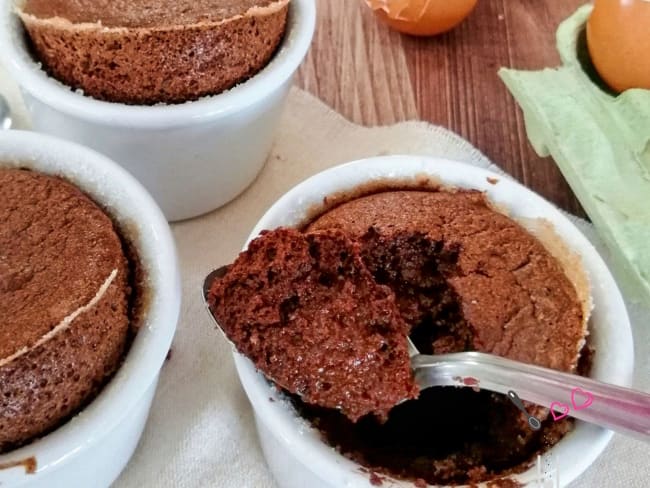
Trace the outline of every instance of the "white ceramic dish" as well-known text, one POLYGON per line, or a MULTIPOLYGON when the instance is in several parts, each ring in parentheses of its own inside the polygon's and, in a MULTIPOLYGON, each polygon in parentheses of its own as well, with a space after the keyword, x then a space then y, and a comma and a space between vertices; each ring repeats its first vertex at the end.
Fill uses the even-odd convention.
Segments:
POLYGON ((0 59, 21 87, 31 117, 34 130, 77 142, 106 154, 131 172, 152 194, 169 220, 180 220, 206 213, 232 200, 252 182, 261 169, 269 153, 293 76, 308 51, 315 27, 315 0, 292 0, 285 38, 272 61, 254 77, 224 93, 179 105, 133 106, 99 101, 75 92, 51 78, 39 68, 27 50, 21 22, 11 11, 16 0, 0 0, 0 59))
MULTIPOLYGON (((591 377, 602 381, 625 386, 630 386, 633 369, 633 347, 630 323, 622 297, 608 269, 592 245, 558 209, 536 194, 515 182, 485 170, 457 162, 413 156, 394 156, 363 160, 333 168, 310 178, 291 190, 273 205, 258 223, 249 238, 249 242, 264 229, 299 225, 309 209, 322 204, 323 198, 338 192, 352 189, 363 183, 380 178, 402 179, 424 174, 434 177, 449 185, 485 191, 491 200, 505 207, 515 219, 546 218, 569 247, 580 255, 592 286, 592 293, 595 306, 590 323, 591 340, 596 349, 591 377), (496 186, 488 182, 488 178, 498 178, 496 186)), ((277 482, 283 488, 368 488, 369 476, 360 470, 360 466, 350 461, 322 442, 316 432, 304 420, 300 419, 282 398, 256 370, 250 361, 236 353, 235 360, 240 379, 254 408, 258 431, 266 459, 277 482)), ((601 453, 613 434, 596 426, 578 422, 575 429, 551 450, 559 475, 560 486, 564 487, 579 476, 601 453)), ((532 488, 538 486, 536 469, 532 469, 514 478, 532 488)), ((391 480, 381 486, 412 487, 412 483, 391 480)))
POLYGON ((180 310, 180 277, 173 239, 168 225, 162 213, 145 189, 126 171, 104 156, 75 144, 30 132, 0 131, 0 166, 19 166, 50 174, 61 175, 78 186, 104 207, 115 220, 128 226, 130 236, 142 262, 150 298, 144 321, 120 369, 95 400, 68 422, 48 435, 22 448, 0 455, 0 465, 34 457, 38 466, 35 474, 27 474, 23 468, 0 469, 0 484, 3 488, 16 486, 34 488, 107 487, 115 480, 130 458, 142 433, 157 384, 158 376, 172 341, 180 310))

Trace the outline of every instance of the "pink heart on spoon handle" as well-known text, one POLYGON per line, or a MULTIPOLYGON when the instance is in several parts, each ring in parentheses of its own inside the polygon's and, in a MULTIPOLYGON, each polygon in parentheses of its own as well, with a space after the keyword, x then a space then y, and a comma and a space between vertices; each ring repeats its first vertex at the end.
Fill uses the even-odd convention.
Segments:
POLYGON ((568 416, 569 410, 569 406, 559 402, 553 402, 550 406, 550 411, 554 421, 558 421, 568 416), (555 409, 559 407, 561 414, 556 414, 555 409))
POLYGON ((575 388, 572 392, 571 399, 574 410, 578 411, 586 408, 593 404, 593 396, 590 392, 586 392, 580 388, 575 388), (576 395, 580 395, 585 397, 585 401, 580 405, 576 404, 576 395))

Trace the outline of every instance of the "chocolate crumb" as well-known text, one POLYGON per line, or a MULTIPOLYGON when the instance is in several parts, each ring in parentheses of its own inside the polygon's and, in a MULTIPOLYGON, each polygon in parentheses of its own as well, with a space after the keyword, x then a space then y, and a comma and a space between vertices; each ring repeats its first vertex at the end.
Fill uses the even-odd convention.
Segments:
POLYGON ((376 486, 382 486, 383 484, 384 478, 375 473, 376 472, 371 471, 370 474, 370 481, 371 485, 376 486))
POLYGON ((37 469, 37 462, 36 457, 32 456, 25 459, 6 463, 0 463, 0 470, 4 470, 19 467, 23 467, 26 474, 35 474, 37 469))
POLYGON ((512 479, 507 478, 503 478, 488 482, 486 486, 488 488, 522 488, 523 486, 522 484, 512 479))

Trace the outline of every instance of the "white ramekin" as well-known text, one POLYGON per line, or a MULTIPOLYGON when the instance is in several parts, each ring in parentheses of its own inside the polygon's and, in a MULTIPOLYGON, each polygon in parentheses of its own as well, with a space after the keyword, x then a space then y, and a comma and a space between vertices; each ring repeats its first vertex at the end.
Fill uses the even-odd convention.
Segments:
MULTIPOLYGON (((592 293, 595 306, 590 324, 590 339, 596 350, 591 376, 605 382, 626 386, 631 384, 633 365, 633 344, 630 324, 624 303, 616 284, 602 259, 592 245, 572 223, 553 205, 523 186, 499 175, 464 163, 414 156, 393 156, 363 160, 336 167, 311 177, 291 190, 275 203, 261 219, 249 237, 249 243, 261 230, 300 224, 314 207, 322 204, 324 197, 352 189, 371 180, 382 179, 414 179, 419 175, 428 175, 448 185, 485 191, 492 201, 506 208, 515 219, 532 219, 543 218, 549 221, 571 250, 580 255, 592 286, 592 293), (500 182, 491 185, 489 178, 495 178, 500 182)), ((235 360, 240 379, 253 406, 257 427, 265 457, 276 480, 281 488, 368 488, 370 476, 356 464, 345 458, 321 441, 318 433, 303 420, 255 369, 249 360, 235 353, 235 360)), ((565 486, 575 479, 591 465, 610 440, 612 432, 579 421, 575 429, 552 448, 561 486, 565 486)), ((538 486, 535 468, 514 478, 529 487, 538 486)), ((386 486, 412 488, 412 483, 391 480, 386 486)))
POLYGON ((188 219, 215 209, 236 197, 252 182, 261 169, 269 153, 294 74, 308 51, 315 27, 315 0, 292 0, 285 38, 273 59, 264 69, 247 81, 222 94, 178 105, 133 106, 96 100, 73 91, 47 75, 35 62, 26 47, 26 40, 20 19, 11 11, 16 0, 0 0, 0 59, 20 86, 35 130, 77 142, 104 153, 129 170, 152 194, 169 221, 188 219))
POLYGON ((122 365, 112 380, 86 408, 57 430, 19 449, 0 455, 0 465, 33 457, 38 465, 36 473, 28 475, 22 468, 0 469, 0 487, 26 486, 31 488, 86 487, 107 487, 116 479, 133 453, 144 427, 156 387, 158 376, 172 341, 180 310, 180 277, 173 238, 166 220, 154 201, 144 188, 125 170, 104 156, 78 145, 30 132, 0 131, 0 166, 29 168, 44 173, 62 176, 75 184, 100 204, 117 222, 125 227, 142 262, 149 299, 144 321, 122 365))

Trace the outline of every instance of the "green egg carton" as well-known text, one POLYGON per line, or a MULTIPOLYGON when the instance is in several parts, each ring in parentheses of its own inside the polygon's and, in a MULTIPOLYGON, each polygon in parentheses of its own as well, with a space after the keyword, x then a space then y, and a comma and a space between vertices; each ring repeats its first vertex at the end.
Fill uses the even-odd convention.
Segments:
POLYGON ((591 5, 585 5, 561 24, 557 32, 557 45, 562 61, 562 67, 537 71, 500 70, 499 75, 523 110, 528 137, 536 152, 543 157, 551 155, 556 162, 611 252, 614 266, 612 270, 628 299, 650 305, 650 90, 628 90, 617 96, 602 83, 590 61, 586 41, 586 24, 592 9, 591 5))

